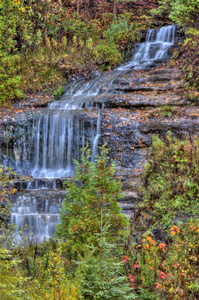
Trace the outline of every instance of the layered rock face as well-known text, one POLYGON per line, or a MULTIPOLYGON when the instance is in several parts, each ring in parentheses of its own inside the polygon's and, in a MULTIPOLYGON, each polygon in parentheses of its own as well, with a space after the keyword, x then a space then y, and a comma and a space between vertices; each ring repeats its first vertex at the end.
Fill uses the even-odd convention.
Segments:
POLYGON ((18 226, 28 224, 28 234, 42 239, 53 234, 55 224, 58 220, 59 209, 66 192, 58 192, 63 186, 64 177, 69 177, 71 181, 75 171, 74 158, 79 159, 81 155, 81 149, 88 142, 91 149, 92 161, 95 161, 95 157, 98 151, 97 146, 107 142, 110 160, 116 160, 116 176, 122 180, 125 197, 121 201, 122 209, 129 217, 133 217, 134 208, 140 199, 137 193, 137 181, 148 159, 149 150, 153 133, 157 134, 164 138, 168 131, 179 138, 198 137, 199 117, 199 108, 183 95, 182 90, 186 85, 181 70, 172 69, 160 63, 169 59, 171 49, 174 45, 177 35, 175 26, 168 26, 161 29, 147 31, 146 43, 141 43, 135 47, 135 51, 130 61, 112 71, 102 74, 98 74, 93 80, 76 82, 68 87, 66 92, 60 100, 50 103, 47 108, 42 109, 33 114, 29 112, 24 115, 25 120, 19 116, 12 120, 1 123, 3 134, 2 138, 1 159, 3 163, 12 165, 19 175, 16 186, 20 192, 12 199, 14 206, 11 220, 18 226), (21 194, 21 189, 29 191, 21 194))

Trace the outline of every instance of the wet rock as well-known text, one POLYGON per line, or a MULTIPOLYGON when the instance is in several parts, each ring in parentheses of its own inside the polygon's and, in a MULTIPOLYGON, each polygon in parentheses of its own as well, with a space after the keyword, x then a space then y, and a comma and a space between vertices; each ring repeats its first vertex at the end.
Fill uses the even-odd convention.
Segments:
POLYGON ((147 80, 147 82, 155 83, 159 82, 158 83, 166 82, 175 81, 179 81, 182 77, 180 73, 179 75, 174 77, 172 74, 165 73, 167 74, 160 75, 160 74, 148 76, 150 77, 147 80))
POLYGON ((120 202, 121 202, 130 203, 128 202, 132 203, 140 200, 140 197, 139 197, 137 192, 133 191, 124 191, 125 196, 121 199, 120 198, 120 202))

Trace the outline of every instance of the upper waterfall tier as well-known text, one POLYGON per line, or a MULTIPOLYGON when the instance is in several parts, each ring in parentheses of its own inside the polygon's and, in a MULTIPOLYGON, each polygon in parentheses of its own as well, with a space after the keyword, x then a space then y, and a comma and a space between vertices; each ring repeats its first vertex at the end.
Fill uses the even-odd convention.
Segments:
POLYGON ((170 54, 169 50, 174 43, 175 39, 175 36, 176 28, 173 24, 169 26, 163 27, 159 29, 151 29, 147 31, 146 38, 146 42, 138 44, 133 55, 132 59, 127 63, 119 67, 118 70, 124 71, 130 69, 143 69, 151 66, 153 62, 158 61, 165 60, 169 58, 170 54))
POLYGON ((146 43, 151 42, 149 43, 156 42, 170 43, 172 44, 174 43, 176 27, 173 25, 169 25, 171 26, 167 26, 157 29, 149 29, 147 32, 146 39, 146 43))
POLYGON ((114 86, 113 82, 118 78, 120 78, 123 73, 128 71, 132 69, 143 69, 149 67, 156 61, 160 61, 168 59, 170 56, 169 50, 174 43, 175 37, 176 27, 173 25, 170 26, 166 26, 158 29, 148 29, 146 36, 146 42, 137 44, 136 48, 133 54, 132 58, 128 63, 124 64, 117 68, 112 71, 106 73, 100 74, 93 79, 88 81, 75 82, 71 84, 66 92, 59 101, 55 101, 49 105, 49 109, 66 109, 87 108, 95 106, 95 97, 100 94, 106 94, 114 92, 114 86))

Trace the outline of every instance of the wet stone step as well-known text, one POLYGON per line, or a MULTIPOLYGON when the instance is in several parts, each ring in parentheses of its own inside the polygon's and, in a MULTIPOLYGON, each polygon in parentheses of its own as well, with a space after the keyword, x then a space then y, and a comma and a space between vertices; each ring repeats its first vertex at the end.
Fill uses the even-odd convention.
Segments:
POLYGON ((54 190, 45 190, 45 194, 44 192, 43 194, 44 190, 39 190, 36 192, 29 192, 18 193, 10 197, 10 200, 12 204, 12 213, 16 213, 20 215, 27 214, 38 213, 55 214, 59 214, 60 212, 61 204, 63 200, 66 196, 66 192, 60 191, 55 192, 54 190))
POLYGON ((78 181, 73 178, 75 177, 71 177, 63 178, 65 177, 59 178, 34 178, 30 176, 17 176, 13 181, 14 188, 18 190, 18 191, 25 190, 45 190, 50 189, 54 190, 61 189, 65 189, 68 181, 72 181, 76 183, 79 187, 82 184, 78 181))
POLYGON ((133 191, 124 191, 125 196, 121 199, 120 200, 119 202, 123 204, 126 203, 138 201, 140 200, 140 198, 137 192, 133 191))
POLYGON ((181 79, 181 76, 180 75, 176 76, 177 75, 173 76, 172 74, 166 74, 168 75, 164 74, 162 75, 156 74, 158 75, 153 75, 149 76, 149 79, 148 77, 147 82, 155 83, 158 82, 166 82, 175 81, 173 80, 177 81, 181 79))
POLYGON ((181 75, 181 71, 173 69, 169 69, 163 68, 162 69, 152 70, 147 72, 148 75, 157 75, 164 74, 168 74, 172 76, 173 75, 181 75))
POLYGON ((176 89, 181 87, 177 86, 178 85, 169 85, 167 86, 162 86, 164 87, 160 86, 159 87, 153 86, 138 86, 140 87, 131 86, 119 87, 115 89, 118 91, 122 91, 126 93, 136 92, 140 91, 141 92, 158 91, 167 91, 176 89))
POLYGON ((134 210, 135 206, 135 204, 133 203, 129 203, 128 201, 126 202, 127 201, 121 202, 119 200, 119 204, 122 209, 122 211, 130 210, 134 210))
POLYGON ((128 218, 132 218, 134 215, 135 204, 127 202, 119 202, 120 206, 122 209, 122 213, 124 213, 128 218))
POLYGON ((46 189, 58 189, 63 188, 63 182, 59 179, 32 179, 28 181, 22 180, 20 180, 14 183, 14 187, 18 190, 29 190, 46 189))

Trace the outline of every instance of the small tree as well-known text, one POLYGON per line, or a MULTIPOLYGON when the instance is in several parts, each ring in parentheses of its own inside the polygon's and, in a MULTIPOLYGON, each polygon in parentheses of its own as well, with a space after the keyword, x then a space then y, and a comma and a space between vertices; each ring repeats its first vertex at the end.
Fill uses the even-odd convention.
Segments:
POLYGON ((61 222, 57 226, 57 235, 62 238, 65 238, 67 251, 72 254, 84 254, 88 249, 87 245, 97 245, 98 241, 97 234, 100 229, 99 224, 102 217, 105 223, 108 219, 111 225, 107 237, 108 241, 114 240, 119 234, 127 233, 128 219, 121 213, 121 209, 117 201, 119 199, 123 197, 121 190, 121 184, 113 179, 115 168, 114 163, 108 166, 107 150, 104 145, 101 149, 101 156, 98 156, 95 164, 90 162, 91 158, 90 151, 87 146, 83 151, 81 159, 81 163, 75 161, 77 165, 76 172, 76 180, 80 182, 80 186, 75 182, 68 182, 69 192, 66 199, 63 201, 61 215, 61 222))
POLYGON ((121 299, 125 300, 129 299, 133 299, 137 298, 129 284, 130 282, 125 273, 124 260, 122 262, 120 250, 117 244, 113 243, 108 243, 106 238, 109 231, 110 224, 103 224, 103 220, 101 220, 101 224, 99 226, 101 233, 96 235, 98 242, 98 246, 97 248, 93 246, 89 247, 90 253, 83 258, 78 264, 78 268, 76 274, 80 279, 81 292, 84 299, 99 299, 103 300, 108 299, 112 300, 121 299))

